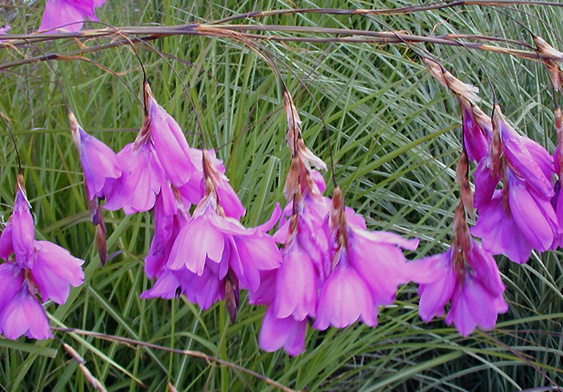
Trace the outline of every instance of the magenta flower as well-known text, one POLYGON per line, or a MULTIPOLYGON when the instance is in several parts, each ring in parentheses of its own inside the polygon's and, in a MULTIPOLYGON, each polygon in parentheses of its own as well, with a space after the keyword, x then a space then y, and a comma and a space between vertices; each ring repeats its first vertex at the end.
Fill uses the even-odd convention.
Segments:
MULTIPOLYGON (((19 266, 26 268, 33 266, 34 258, 34 226, 33 219, 31 215, 29 203, 26 195, 22 177, 18 175, 17 188, 13 212, 8 223, 9 229, 3 231, 1 241, 7 245, 3 245, 9 253, 13 252, 19 266)), ((0 255, 1 258, 7 259, 7 255, 0 255)))
POLYGON ((212 197, 205 197, 194 211, 193 216, 180 231, 173 245, 167 265, 171 270, 178 270, 184 268, 200 276, 204 273, 204 269, 208 263, 218 263, 224 268, 223 275, 227 269, 231 269, 239 281, 242 289, 256 290, 260 283, 260 276, 259 271, 277 268, 281 263, 281 257, 273 240, 259 229, 246 229, 237 221, 231 218, 221 216, 217 211, 212 197))
POLYGON ((351 223, 335 225, 337 221, 342 222, 337 213, 341 193, 334 192, 331 222, 331 248, 332 271, 321 289, 314 328, 325 329, 330 325, 340 328, 350 325, 359 319, 368 325, 373 326, 377 325, 377 306, 393 303, 399 285, 410 281, 409 268, 401 249, 415 250, 418 245, 418 240, 407 240, 395 234, 387 232, 369 232, 348 219, 351 223))
POLYGON ((169 257, 172 246, 180 229, 186 224, 189 215, 184 206, 180 206, 176 215, 169 215, 165 213, 162 197, 158 197, 154 209, 154 218, 155 226, 154 235, 150 245, 149 252, 145 259, 145 273, 151 279, 158 277, 165 272, 166 267, 166 263, 169 257))
POLYGON ((122 172, 117 156, 107 145, 85 132, 77 122, 75 116, 69 112, 69 118, 70 126, 74 143, 80 155, 80 159, 84 174, 84 179, 88 195, 87 196, 88 200, 92 200, 94 197, 103 198, 112 193, 114 187, 121 176, 122 172))
POLYGON ((81 30, 86 17, 94 21, 98 20, 95 14, 95 8, 100 7, 104 4, 106 0, 47 0, 39 31, 60 28, 70 32, 76 32, 81 30))
POLYGON ((6 24, 4 27, 0 27, 0 35, 4 35, 8 33, 7 32, 11 29, 11 26, 6 24))
POLYGON ((303 320, 299 321, 290 316, 285 318, 279 318, 275 316, 273 308, 269 307, 265 313, 259 337, 259 342, 261 349, 270 352, 275 351, 283 347, 288 354, 292 356, 297 356, 305 350, 305 341, 307 326, 307 320, 303 320))
POLYGON ((427 322, 438 316, 444 315, 444 306, 451 301, 451 307, 445 320, 448 325, 454 324, 462 336, 468 336, 477 327, 488 329, 494 328, 498 314, 506 312, 509 308, 503 297, 504 287, 497 267, 493 257, 481 247, 479 243, 470 240, 468 252, 463 252, 453 245, 445 254, 428 257, 416 263, 420 268, 413 278, 416 282, 421 283, 419 287, 420 303, 419 312, 422 319, 427 322))
POLYGON ((25 334, 27 337, 40 340, 54 337, 50 330, 47 316, 39 301, 29 288, 26 281, 21 286, 20 290, 13 296, 3 309, 0 309, 0 329, 5 336, 9 339, 14 340, 25 334))
POLYGON ((459 97, 463 121, 463 138, 466 152, 469 160, 479 162, 488 155, 488 140, 490 140, 492 132, 492 126, 489 118, 475 105, 473 105, 468 101, 461 97, 459 97))
POLYGON ((15 339, 24 334, 29 337, 40 339, 52 337, 45 312, 36 296, 37 291, 45 302, 50 299, 61 305, 67 300, 69 292, 69 286, 77 286, 81 284, 84 277, 81 267, 83 261, 72 256, 64 249, 50 242, 34 240, 34 228, 24 187, 23 177, 18 174, 14 211, 0 237, 0 257, 6 261, 0 265, 0 329, 8 339, 15 339))
MULTIPOLYGON (((245 215, 246 211, 236 193, 230 184, 228 179, 225 175, 225 168, 220 159, 216 158, 215 152, 213 149, 205 151, 207 166, 206 170, 209 180, 213 183, 218 200, 226 216, 236 219, 239 219, 245 215)), ((184 197, 185 201, 196 205, 204 197, 205 191, 205 180, 203 164, 203 151, 199 149, 190 148, 189 153, 196 169, 189 182, 179 188, 180 194, 184 197)))
POLYGON ((172 190, 172 186, 178 189, 182 194, 181 188, 194 181, 196 187, 200 184, 203 174, 193 159, 198 156, 189 146, 181 130, 175 120, 156 102, 148 84, 145 84, 145 97, 147 112, 144 122, 134 142, 127 145, 117 154, 123 171, 119 184, 115 186, 104 207, 111 210, 122 208, 126 214, 150 210, 154 207, 157 197, 162 197, 164 210, 167 215, 174 215, 177 210, 176 199, 172 190))
POLYGON ((552 179, 554 173, 553 162, 546 150, 534 141, 518 135, 506 122, 499 108, 495 106, 494 131, 491 148, 488 156, 481 161, 475 175, 476 190, 475 195, 475 202, 479 215, 478 221, 471 233, 482 238, 483 248, 494 254, 504 254, 515 262, 522 263, 527 261, 533 249, 541 252, 550 248, 559 235, 559 229, 556 215, 551 202, 554 195, 552 179), (502 179, 504 187, 500 190, 494 190, 502 179))
POLYGON ((202 170, 196 170, 194 159, 201 159, 201 155, 195 157, 193 150, 189 146, 183 132, 178 124, 173 117, 168 114, 157 102, 148 83, 144 83, 145 99, 148 113, 149 127, 145 136, 150 142, 163 167, 166 177, 174 186, 179 187, 187 183, 190 179, 192 175, 199 173, 201 179, 202 170))
POLYGON ((231 319, 234 323, 238 301, 239 289, 257 290, 261 282, 261 273, 277 268, 281 263, 281 256, 273 239, 266 234, 279 218, 279 206, 274 212, 271 219, 261 226, 251 229, 244 228, 237 219, 227 215, 225 211, 230 211, 232 215, 240 216, 238 206, 244 210, 240 201, 220 171, 217 161, 206 152, 201 152, 202 167, 205 178, 205 195, 196 207, 191 218, 185 213, 183 217, 167 216, 159 202, 155 208, 155 236, 147 259, 146 270, 149 277, 158 277, 154 287, 142 294, 142 298, 151 298, 155 297, 170 298, 184 294, 189 301, 199 304, 202 309, 206 309, 218 300, 225 298, 231 319), (230 196, 220 197, 226 194, 230 196))

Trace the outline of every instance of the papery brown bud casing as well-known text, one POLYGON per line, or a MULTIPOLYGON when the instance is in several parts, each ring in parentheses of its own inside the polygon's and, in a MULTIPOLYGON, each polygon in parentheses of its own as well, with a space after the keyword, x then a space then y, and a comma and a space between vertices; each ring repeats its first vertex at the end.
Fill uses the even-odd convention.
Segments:
POLYGON ((559 63, 563 61, 563 53, 557 50, 546 42, 543 38, 537 36, 533 38, 535 43, 538 51, 541 55, 545 55, 550 57, 553 59, 542 58, 542 60, 549 72, 550 81, 555 91, 563 91, 563 73, 559 67, 559 63))
POLYGON ((428 68, 432 76, 443 86, 449 90, 473 103, 479 102, 481 100, 478 95, 479 89, 472 85, 463 82, 454 76, 448 71, 443 69, 437 62, 427 58, 421 58, 428 68))
POLYGON ((468 175, 469 174, 468 167, 468 161, 466 152, 463 150, 456 166, 456 181, 460 187, 460 198, 464 208, 467 213, 473 216, 474 213, 473 208, 473 194, 470 183, 468 175))
POLYGON ((501 137, 501 122, 504 122, 502 113, 498 104, 495 104, 494 109, 492 120, 493 133, 490 147, 491 149, 492 160, 491 165, 491 173, 493 177, 499 177, 501 173, 502 157, 503 153, 503 149, 501 137))

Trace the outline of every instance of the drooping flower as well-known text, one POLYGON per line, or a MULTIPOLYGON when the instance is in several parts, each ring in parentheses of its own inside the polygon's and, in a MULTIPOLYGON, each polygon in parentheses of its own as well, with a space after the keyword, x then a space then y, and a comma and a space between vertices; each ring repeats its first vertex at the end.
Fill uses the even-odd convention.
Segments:
POLYGON ((94 21, 98 20, 95 14, 95 8, 103 6, 106 0, 47 0, 40 27, 39 28, 40 31, 58 28, 71 32, 76 32, 81 30, 85 19, 88 18, 94 21))
POLYGON ((112 194, 115 185, 122 174, 122 170, 116 154, 105 144, 94 137, 86 133, 78 123, 73 113, 69 112, 69 120, 73 141, 79 153, 80 159, 84 174, 85 187, 86 187, 88 200, 92 200, 94 197, 103 198, 112 194))
MULTIPOLYGON (((154 207, 157 197, 162 197, 164 210, 167 215, 175 215, 177 207, 172 185, 182 194, 184 187, 189 187, 188 195, 193 196, 200 185, 203 174, 201 167, 201 163, 197 163, 198 154, 194 149, 190 148, 178 124, 156 101, 148 84, 144 84, 145 103, 147 110, 144 121, 135 141, 125 146, 117 155, 123 171, 119 184, 108 198, 105 208, 112 210, 122 208, 126 214, 150 210, 154 207)), ((189 203, 200 201, 196 197, 190 197, 189 203)), ((213 160, 212 164, 217 165, 218 160, 213 160)))
POLYGON ((345 212, 341 191, 336 187, 332 200, 332 209, 327 228, 331 255, 331 272, 321 290, 314 328, 325 329, 330 325, 340 328, 350 325, 360 318, 368 325, 373 326, 377 324, 377 306, 393 303, 399 285, 410 281, 409 268, 401 249, 415 250, 419 240, 407 240, 395 234, 387 232, 370 232, 348 220, 345 212))
MULTIPOLYGON (((25 334, 27 337, 41 340, 53 337, 49 327, 48 319, 44 310, 35 295, 31 290, 26 281, 24 281, 19 290, 6 305, 3 309, 0 309, 0 329, 7 338, 12 340, 16 339, 25 334)), ((20 274, 23 275, 23 269, 20 274)))
POLYGON ((220 299, 225 298, 232 321, 236 316, 239 289, 257 290, 260 285, 261 273, 278 267, 281 263, 281 256, 273 239, 265 233, 274 225, 279 216, 279 206, 268 223, 259 227, 250 229, 244 227, 237 219, 226 215, 224 205, 232 212, 237 210, 232 205, 241 205, 239 200, 233 204, 232 199, 236 194, 217 170, 207 152, 202 152, 202 165, 205 176, 205 195, 195 208, 192 217, 176 221, 169 220, 164 222, 162 227, 157 226, 162 233, 153 239, 153 244, 161 243, 162 248, 157 252, 157 245, 151 245, 150 262, 152 266, 146 271, 159 277, 154 287, 143 294, 143 298, 159 297, 170 298, 183 293, 188 300, 199 304, 204 310, 220 299), (235 195, 230 198, 222 198, 221 194, 235 195), (167 234, 172 238, 171 242, 165 239, 167 234), (167 256, 166 264, 162 263, 167 256), (220 188, 225 188, 222 194, 220 188))
POLYGON ((81 267, 83 261, 72 256, 64 249, 48 241, 36 241, 33 234, 34 230, 29 204, 25 191, 23 177, 18 174, 14 211, 0 237, 0 257, 5 261, 0 266, 0 329, 8 339, 15 339, 24 334, 35 339, 43 339, 52 337, 46 314, 35 294, 39 293, 44 302, 50 299, 59 304, 66 302, 69 292, 69 286, 79 286, 82 282, 84 277, 81 267))
POLYGON ((427 269, 426 274, 417 274, 414 280, 420 283, 419 289, 420 303, 419 312, 422 319, 427 322, 438 316, 444 315, 444 306, 451 301, 451 306, 445 320, 448 325, 454 324, 462 336, 468 336, 477 327, 488 329, 494 328, 498 314, 506 312, 509 308, 503 297, 504 287, 497 267, 493 257, 476 242, 471 239, 469 251, 463 252, 454 245, 445 253, 423 259, 418 263, 425 263, 427 269))
POLYGON ((508 307, 503 297, 504 287, 495 261, 491 254, 482 248, 480 244, 471 238, 469 228, 466 221, 464 205, 460 200, 454 216, 454 227, 456 231, 456 235, 450 248, 446 253, 430 256, 411 264, 412 280, 420 284, 418 292, 420 297, 419 314, 423 321, 428 322, 437 316, 443 316, 445 312, 444 308, 449 301, 451 305, 445 320, 448 325, 453 324, 463 336, 468 336, 477 327, 488 329, 494 328, 498 314, 506 312, 508 307))
POLYGON ((288 354, 292 356, 297 356, 305 350, 305 341, 307 326, 307 320, 297 320, 290 316, 283 318, 275 317, 273 308, 269 307, 265 313, 259 337, 259 343, 262 350, 272 352, 277 350, 283 347, 288 354))
POLYGON ((462 114, 463 124, 463 138, 466 152, 470 161, 479 162, 488 155, 488 141, 491 139, 492 127, 490 120, 477 106, 470 103, 469 101, 462 97, 458 97, 462 114))
POLYGON ((505 254, 513 261, 523 263, 527 261, 533 249, 541 252, 550 248, 559 235, 558 223, 551 201, 554 195, 552 180, 554 172, 552 159, 544 148, 535 142, 520 135, 506 122, 497 104, 493 121, 493 135, 488 156, 481 161, 475 175, 475 202, 479 215, 476 226, 472 230, 473 234, 482 238, 483 248, 494 254, 505 254), (495 190, 501 179, 503 184, 502 190, 495 190))

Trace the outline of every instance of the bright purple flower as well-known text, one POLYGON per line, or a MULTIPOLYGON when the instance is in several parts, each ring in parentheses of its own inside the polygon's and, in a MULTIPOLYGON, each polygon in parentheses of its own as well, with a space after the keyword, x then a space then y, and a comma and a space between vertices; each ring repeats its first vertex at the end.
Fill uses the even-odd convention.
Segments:
POLYGON ((277 270, 277 280, 275 288, 275 301, 273 305, 275 317, 282 319, 286 318, 290 316, 297 320, 304 320, 308 317, 312 317, 316 316, 317 299, 317 285, 318 275, 315 271, 315 262, 305 250, 301 248, 300 241, 297 239, 284 248, 284 254, 282 266, 277 270))
POLYGON ((13 262, 6 262, 0 265, 0 317, 8 303, 11 301, 20 290, 24 280, 23 269, 13 262))
POLYGON ((505 313, 509 309, 503 297, 504 287, 497 267, 493 257, 481 247, 479 243, 470 240, 469 251, 463 252, 453 245, 446 253, 425 258, 415 264, 418 272, 412 279, 420 284, 419 289, 420 301, 419 312, 422 319, 427 323, 436 316, 444 315, 444 306, 451 301, 451 307, 446 317, 446 322, 449 326, 453 322, 455 326, 463 336, 467 336, 478 326, 484 329, 494 329, 498 313, 505 313))
MULTIPOLYGON (((147 111, 144 122, 134 142, 127 145, 118 154, 118 158, 121 164, 123 172, 119 185, 115 187, 104 207, 111 210, 122 208, 126 214, 149 210, 153 208, 158 195, 162 197, 164 210, 167 215, 173 215, 177 212, 176 198, 173 193, 172 186, 182 193, 182 187, 189 186, 193 188, 199 186, 203 173, 193 159, 197 158, 197 153, 189 147, 181 130, 173 118, 156 102, 148 84, 145 84, 145 96, 147 111)), ((200 201, 190 198, 189 203, 200 201)))
POLYGON ((15 253, 15 258, 19 266, 26 268, 33 266, 34 256, 34 225, 23 182, 23 177, 18 176, 16 193, 13 213, 8 222, 0 237, 0 257, 7 260, 11 253, 15 253))
POLYGON ((483 247, 493 254, 505 254, 510 260, 520 263, 525 263, 529 258, 532 250, 543 251, 550 249, 558 230, 557 218, 550 200, 539 197, 535 192, 527 187, 512 173, 508 171, 506 184, 504 190, 496 190, 491 200, 479 209, 479 218, 471 233, 482 238, 483 247))
POLYGON ((62 304, 66 302, 69 292, 69 286, 77 287, 83 283, 84 275, 81 266, 84 262, 83 260, 73 257, 67 250, 57 245, 47 241, 35 241, 36 260, 30 270, 32 279, 39 291, 44 302, 51 299, 58 304, 62 304))
POLYGON ((117 181, 122 176, 122 171, 117 156, 112 149, 94 137, 86 133, 77 122, 75 116, 69 112, 69 119, 73 140, 76 147, 79 152, 81 164, 83 169, 85 182, 88 195, 88 200, 92 200, 94 197, 103 198, 111 194, 117 181))
POLYGON ((273 240, 259 229, 246 229, 237 221, 231 218, 221 216, 217 211, 215 203, 212 197, 205 197, 194 211, 193 216, 181 230, 173 245, 167 265, 170 269, 177 270, 184 268, 200 276, 201 276, 207 263, 217 263, 233 271, 240 283, 240 287, 244 289, 256 290, 260 283, 260 270, 276 269, 281 263, 281 256, 273 240))
POLYGON ((410 282, 410 275, 408 265, 400 248, 415 250, 418 244, 418 240, 407 240, 395 234, 386 232, 370 232, 351 223, 339 229, 340 233, 333 239, 332 258, 333 271, 324 283, 320 293, 317 315, 314 327, 320 329, 325 329, 330 325, 340 328, 350 325, 360 318, 368 325, 373 326, 377 325, 377 306, 393 303, 398 285, 410 282), (345 236, 345 242, 339 240, 337 236, 345 236))
POLYGON ((5 26, 0 28, 0 35, 4 35, 8 33, 7 32, 11 29, 11 26, 6 24, 5 26))
POLYGON ((548 250, 558 238, 560 229, 551 202, 554 193, 552 183, 553 171, 553 161, 545 149, 535 142, 519 135, 505 120, 497 105, 495 111, 493 135, 489 155, 481 161, 475 175, 476 192, 474 201, 479 214, 477 225, 472 229, 473 234, 482 238, 483 248, 494 254, 505 254, 512 260, 519 263, 526 262, 532 250, 543 251, 548 250), (504 188, 496 190, 498 183, 502 180, 504 188))
POLYGON ((25 192, 23 177, 18 174, 16 197, 13 213, 0 238, 0 257, 6 261, 0 266, 0 329, 8 339, 15 339, 24 334, 31 338, 42 339, 52 337, 49 327, 47 317, 36 296, 37 290, 44 301, 50 299, 59 304, 63 304, 67 299, 69 292, 69 286, 77 286, 82 284, 84 276, 81 267, 83 261, 72 256, 64 249, 52 243, 45 241, 35 241, 33 222, 25 192))
POLYGON ((179 206, 178 211, 175 215, 169 215, 165 213, 162 197, 158 197, 154 209, 154 218, 155 226, 154 235, 150 245, 149 252, 145 259, 145 273, 151 279, 159 276, 166 270, 165 266, 170 254, 171 249, 177 235, 180 230, 186 223, 189 215, 183 206, 179 206))
POLYGON ((95 7, 101 7, 105 2, 105 0, 47 0, 41 24, 38 30, 48 30, 60 27, 60 28, 70 32, 76 32, 81 30, 84 21, 86 17, 94 21, 98 20, 95 14, 95 7))
POLYGON ((377 326, 377 307, 368 287, 364 276, 361 276, 344 258, 344 252, 340 257, 338 264, 332 273, 324 283, 320 293, 316 320, 313 327, 320 330, 324 330, 331 325, 337 328, 343 328, 352 324, 360 318, 366 325, 373 326, 377 326))
POLYGON ((160 106, 153 95, 149 85, 145 82, 145 100, 148 112, 149 126, 147 137, 155 151, 165 172, 166 177, 174 186, 179 187, 187 183, 194 174, 202 174, 201 170, 196 170, 195 163, 191 159, 197 159, 193 151, 189 146, 183 132, 175 119, 166 112, 164 108, 160 106))
POLYGON ((33 293, 31 293, 25 282, 19 291, 3 310, 0 319, 0 326, 5 336, 9 339, 14 340, 25 334, 28 338, 41 339, 53 338, 46 314, 40 303, 33 293))
MULTIPOLYGON (((207 166, 207 174, 209 179, 213 184, 218 200, 226 216, 236 219, 239 219, 245 215, 246 211, 234 189, 230 186, 228 178, 225 175, 225 168, 220 159, 217 160, 214 149, 205 151, 207 166)), ((203 151, 199 149, 190 148, 189 153, 194 164, 195 170, 189 182, 178 188, 180 193, 186 201, 193 204, 197 204, 204 197, 205 191, 205 180, 203 164, 203 151)))
POLYGON ((259 337, 259 341, 261 349, 270 352, 275 351, 283 347, 288 354, 292 356, 297 356, 305 350, 305 341, 307 326, 307 320, 303 320, 299 321, 290 316, 286 318, 279 318, 275 316, 273 308, 269 307, 265 313, 259 337))
POLYGON ((492 131, 492 126, 489 119, 487 124, 486 117, 476 105, 472 105, 469 101, 461 97, 459 97, 463 121, 463 138, 466 152, 469 160, 479 162, 488 155, 488 140, 490 139, 492 131))

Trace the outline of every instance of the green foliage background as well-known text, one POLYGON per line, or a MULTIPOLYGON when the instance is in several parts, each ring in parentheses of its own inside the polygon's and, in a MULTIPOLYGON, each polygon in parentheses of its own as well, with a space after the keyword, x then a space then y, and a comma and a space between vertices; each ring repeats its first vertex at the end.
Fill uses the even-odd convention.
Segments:
MULTIPOLYGON (((84 56, 92 61, 52 61, 11 68, 0 74, 0 111, 9 118, 22 158, 27 187, 36 222, 36 237, 58 243, 85 260, 85 284, 73 290, 65 306, 46 305, 53 326, 68 327, 124 337, 179 349, 198 350, 256 372, 295 389, 314 391, 509 391, 543 387, 553 390, 562 384, 563 271, 560 250, 534 256, 523 267, 497 256, 507 289, 508 313, 499 317, 497 329, 463 338, 441 320, 425 325, 417 315, 416 287, 409 284, 400 290, 395 305, 380 310, 378 328, 359 325, 343 330, 308 331, 307 352, 293 359, 282 352, 266 353, 259 350, 257 338, 264 309, 242 303, 237 323, 231 326, 221 303, 204 312, 180 298, 171 301, 138 299, 141 292, 152 285, 143 274, 143 263, 153 231, 150 213, 127 216, 106 211, 111 260, 101 268, 93 246, 94 234, 84 200, 80 163, 70 136, 63 98, 52 70, 59 76, 69 105, 85 129, 117 150, 133 140, 142 120, 140 97, 142 72, 130 48, 119 47, 84 56)), ((294 96, 303 122, 304 138, 309 147, 328 163, 329 145, 322 126, 326 121, 336 164, 334 170, 348 204, 366 217, 370 230, 389 230, 422 240, 418 250, 407 256, 413 259, 447 250, 457 193, 453 174, 460 149, 460 115, 455 98, 447 94, 405 45, 375 45, 346 43, 262 42, 294 96)), ((278 201, 283 204, 282 186, 291 159, 285 144, 286 125, 280 83, 262 59, 243 45, 225 38, 176 36, 136 45, 157 100, 178 120, 192 146, 201 147, 195 116, 186 94, 193 98, 206 140, 225 162, 230 180, 248 210, 242 222, 249 227, 265 221, 278 201)), ((63 350, 61 341, 71 345, 86 361, 86 368, 111 391, 166 391, 168 381, 180 391, 270 391, 276 388, 249 374, 195 358, 66 332, 55 332, 56 340, 36 342, 24 339, 14 342, 0 338, 0 387, 8 391, 74 391, 93 390, 75 363, 63 350)), ((380 16, 289 15, 246 20, 239 23, 334 27, 387 31, 380 22, 413 34, 436 35, 459 33, 504 37, 532 42, 530 36, 511 16, 557 47, 563 48, 562 8, 519 5, 522 14, 509 9, 469 6, 404 15, 380 16)), ((541 63, 464 48, 426 45, 427 49, 462 80, 480 86, 484 110, 490 113, 493 87, 506 116, 521 130, 553 152, 556 139, 552 113, 554 97, 541 63)), ((97 12, 101 21, 117 26, 204 23, 247 11, 292 8, 292 4, 276 0, 207 2, 179 0, 117 2, 110 0, 97 12)), ((17 167, 15 151, 2 125, 0 172, 0 210, 6 220, 11 212, 17 167)), ((34 31, 38 28, 44 1, 29 3, 9 0, 0 7, 14 34, 34 31)), ((78 49, 76 41, 68 40, 0 50, 0 64, 52 52, 61 53, 78 49)), ((347 9, 400 7, 407 2, 326 0, 321 6, 347 9)), ((302 1, 298 7, 318 7, 314 2, 302 1)), ((106 42, 91 40, 89 46, 106 42)))

